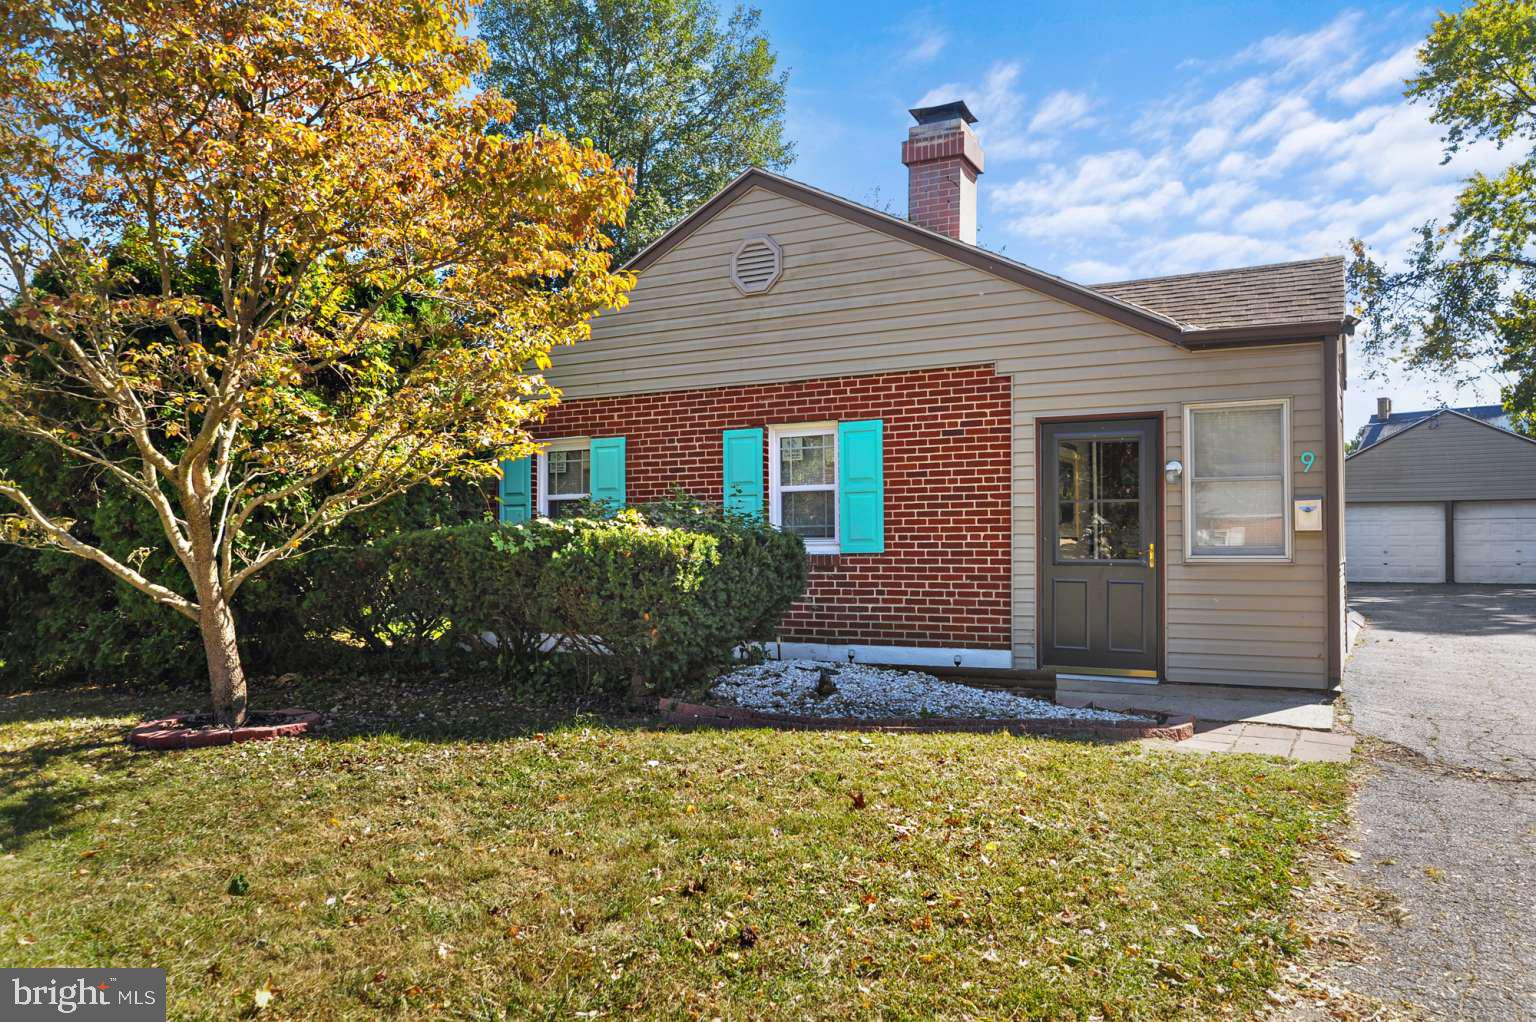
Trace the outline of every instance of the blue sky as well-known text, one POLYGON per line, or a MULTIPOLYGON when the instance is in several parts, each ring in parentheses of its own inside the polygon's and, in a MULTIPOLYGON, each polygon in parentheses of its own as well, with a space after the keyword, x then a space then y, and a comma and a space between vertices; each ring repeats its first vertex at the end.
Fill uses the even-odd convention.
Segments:
MULTIPOLYGON (((763 0, 765 28, 790 73, 788 128, 799 149, 790 176, 900 215, 905 213, 905 171, 898 158, 911 106, 963 97, 975 113, 988 165, 981 181, 979 242, 1016 259, 1085 283, 1343 253, 1349 237, 1360 236, 1388 256, 1405 251, 1413 226, 1445 213, 1461 176, 1503 164, 1501 153, 1484 146, 1441 166, 1440 131, 1400 91, 1435 14, 1428 7, 1202 3, 980 3, 919 5, 763 0)), ((1385 366, 1385 379, 1367 379, 1357 359, 1345 404, 1349 435, 1371 414, 1377 394, 1390 394, 1397 409, 1497 402, 1497 381, 1490 376, 1461 389, 1385 366)))

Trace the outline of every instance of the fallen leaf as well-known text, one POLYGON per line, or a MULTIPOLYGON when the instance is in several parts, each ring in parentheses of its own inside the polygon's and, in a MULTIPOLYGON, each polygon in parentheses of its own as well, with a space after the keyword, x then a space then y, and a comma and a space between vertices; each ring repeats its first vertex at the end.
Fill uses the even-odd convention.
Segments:
POLYGON ((853 809, 862 809, 866 807, 866 798, 864 794, 861 790, 856 790, 850 794, 853 809))

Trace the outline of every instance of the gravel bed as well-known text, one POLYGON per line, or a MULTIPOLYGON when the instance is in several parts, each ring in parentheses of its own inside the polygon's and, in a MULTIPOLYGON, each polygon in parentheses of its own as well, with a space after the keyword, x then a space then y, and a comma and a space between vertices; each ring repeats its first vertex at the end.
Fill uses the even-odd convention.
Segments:
POLYGON ((873 719, 900 717, 941 717, 1007 719, 1055 719, 1093 721, 1145 720, 1143 716, 1112 711, 1063 707, 1041 699, 943 681, 926 673, 865 665, 805 660, 777 660, 744 667, 719 677, 710 694, 748 709, 804 716, 873 719), (817 691, 823 670, 830 670, 835 692, 820 696, 817 691))

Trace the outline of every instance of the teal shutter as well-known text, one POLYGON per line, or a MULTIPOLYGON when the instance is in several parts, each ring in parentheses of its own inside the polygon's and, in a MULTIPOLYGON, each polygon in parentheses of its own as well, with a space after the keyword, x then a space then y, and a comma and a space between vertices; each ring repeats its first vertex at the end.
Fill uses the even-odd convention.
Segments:
POLYGON ((724 506, 727 511, 762 519, 764 510, 764 488, 763 469, 764 431, 760 428, 727 429, 723 433, 723 466, 724 506))
POLYGON ((499 487, 500 509, 500 521, 505 524, 515 524, 528 521, 531 516, 531 457, 501 462, 502 476, 499 487))
POLYGON ((883 553, 885 548, 884 536, 883 425, 881 420, 842 421, 839 426, 838 475, 840 510, 840 548, 842 553, 883 553))
POLYGON ((626 503, 626 489, 625 466, 626 442, 624 437, 593 439, 590 445, 590 500, 603 502, 611 511, 624 507, 626 503))

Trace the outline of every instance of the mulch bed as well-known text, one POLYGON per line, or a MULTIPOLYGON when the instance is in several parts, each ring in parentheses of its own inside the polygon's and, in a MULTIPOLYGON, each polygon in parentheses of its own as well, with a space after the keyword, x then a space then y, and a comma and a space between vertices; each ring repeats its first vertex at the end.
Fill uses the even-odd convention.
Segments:
POLYGON ((664 698, 658 702, 658 711, 666 722, 684 726, 722 728, 767 727, 796 730, 838 730, 872 732, 934 733, 939 732, 1007 732, 1012 734, 1123 740, 1156 739, 1180 741, 1194 736, 1194 716, 1172 716, 1144 710, 1124 711, 1146 715, 1153 720, 1101 721, 1048 718, 1020 719, 933 717, 891 718, 812 717, 770 713, 729 705, 699 704, 664 698))
POLYGON ((253 711, 248 713, 246 725, 236 728, 213 725, 211 716, 206 714, 184 714, 162 719, 142 722, 129 733, 129 742, 137 748, 156 750, 181 749, 226 745, 238 742, 257 741, 304 734, 320 721, 320 715, 313 711, 290 708, 270 711, 253 711))

